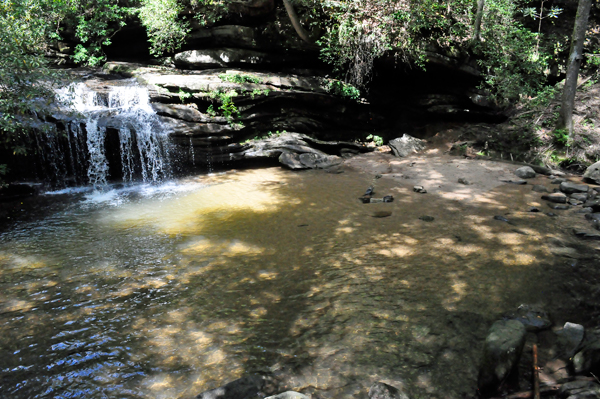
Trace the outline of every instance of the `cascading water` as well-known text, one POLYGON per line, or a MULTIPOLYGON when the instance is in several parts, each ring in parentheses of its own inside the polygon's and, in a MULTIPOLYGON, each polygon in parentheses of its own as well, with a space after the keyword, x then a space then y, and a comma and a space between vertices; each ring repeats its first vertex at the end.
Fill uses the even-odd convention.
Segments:
POLYGON ((116 179, 114 170, 120 170, 120 176, 124 182, 131 182, 138 177, 145 182, 155 182, 169 176, 169 145, 167 135, 163 133, 158 117, 150 104, 148 92, 145 88, 138 86, 132 81, 127 81, 128 85, 111 87, 107 93, 94 92, 84 83, 73 84, 59 91, 59 97, 75 113, 75 117, 68 120, 65 125, 68 154, 51 154, 52 159, 63 158, 51 163, 56 164, 68 165, 70 170, 54 174, 87 175, 87 183, 96 187, 105 185, 109 178, 116 179), (110 148, 121 153, 119 157, 113 157, 108 153, 107 144, 110 140, 110 132, 116 132, 118 144, 110 148), (120 168, 116 165, 111 165, 111 161, 120 163, 120 168))

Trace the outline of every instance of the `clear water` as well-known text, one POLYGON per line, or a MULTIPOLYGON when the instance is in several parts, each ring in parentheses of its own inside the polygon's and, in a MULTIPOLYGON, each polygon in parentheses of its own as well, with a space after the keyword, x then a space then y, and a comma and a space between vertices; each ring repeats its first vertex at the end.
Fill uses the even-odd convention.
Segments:
POLYGON ((455 201, 412 193, 412 187, 381 178, 376 190, 397 197, 392 204, 362 204, 357 200, 373 178, 351 173, 335 175, 314 171, 294 173, 274 168, 190 179, 160 186, 144 185, 94 192, 90 189, 61 191, 48 194, 69 199, 45 216, 17 223, 0 236, 0 398, 187 398, 247 374, 272 372, 286 378, 287 387, 325 398, 366 397, 370 384, 381 380, 406 388, 411 398, 474 396, 481 344, 492 321, 522 303, 539 303, 550 307, 559 296, 552 286, 562 276, 553 269, 554 260, 542 243, 559 222, 543 215, 523 214, 513 216, 527 236, 513 231, 513 226, 492 219, 507 201, 516 201, 509 190, 521 190, 517 185, 492 191, 479 203, 455 201), (417 218, 423 214, 436 217, 431 224, 417 218))

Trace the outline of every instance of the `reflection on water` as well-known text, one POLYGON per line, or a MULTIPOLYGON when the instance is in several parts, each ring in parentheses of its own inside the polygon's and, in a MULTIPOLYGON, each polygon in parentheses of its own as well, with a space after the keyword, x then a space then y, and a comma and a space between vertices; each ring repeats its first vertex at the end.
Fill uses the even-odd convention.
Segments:
POLYGON ((274 371, 288 373, 288 387, 323 397, 365 396, 371 382, 382 380, 406 387, 412 397, 461 397, 473 394, 481 343, 492 320, 522 303, 546 303, 550 299, 549 254, 542 243, 554 219, 526 213, 513 216, 520 230, 492 219, 514 186, 489 192, 479 203, 447 200, 435 195, 422 196, 393 180, 381 179, 377 190, 397 197, 393 204, 361 204, 356 198, 364 192, 372 177, 349 173, 334 175, 318 172, 291 173, 276 168, 203 178, 169 185, 115 189, 101 194, 74 192, 72 202, 41 220, 24 222, 0 236, 0 392, 7 398, 59 397, 186 398, 249 373, 274 371), (389 218, 372 217, 381 210, 393 211, 389 218), (424 214, 436 217, 432 224, 418 219, 424 214))

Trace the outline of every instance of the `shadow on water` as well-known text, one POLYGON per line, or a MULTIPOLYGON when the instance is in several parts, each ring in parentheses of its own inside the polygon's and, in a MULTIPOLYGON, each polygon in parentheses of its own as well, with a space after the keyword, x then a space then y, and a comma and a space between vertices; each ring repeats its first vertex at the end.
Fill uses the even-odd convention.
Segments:
MULTIPOLYGON (((492 322, 522 303, 538 303, 558 311, 571 305, 560 290, 570 268, 553 258, 545 242, 556 234, 561 222, 541 214, 514 212, 508 216, 512 224, 496 220, 492 216, 537 203, 529 187, 502 186, 478 196, 469 196, 470 186, 459 186, 457 200, 443 195, 413 193, 411 184, 387 177, 377 181, 377 194, 393 194, 396 200, 389 204, 361 204, 357 199, 371 183, 372 176, 351 172, 335 175, 311 171, 298 174, 270 168, 211 178, 202 189, 149 200, 133 200, 108 207, 79 208, 76 212, 48 216, 47 222, 28 225, 0 236, 0 354, 3 360, 0 390, 10 397, 72 397, 187 398, 252 372, 278 374, 284 386, 322 398, 365 397, 370 384, 379 380, 406 387, 411 397, 474 397, 478 363, 485 334, 492 322), (435 218, 431 223, 418 219, 425 214, 435 218)), ((430 182, 440 178, 431 171, 430 182)))

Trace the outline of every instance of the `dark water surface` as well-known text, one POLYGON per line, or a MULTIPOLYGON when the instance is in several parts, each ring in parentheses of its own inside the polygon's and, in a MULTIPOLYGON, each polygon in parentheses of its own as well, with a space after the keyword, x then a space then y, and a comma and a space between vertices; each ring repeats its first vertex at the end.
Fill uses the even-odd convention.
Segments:
POLYGON ((350 173, 335 175, 318 172, 293 173, 274 168, 192 179, 160 187, 143 186, 101 193, 72 194, 71 202, 38 220, 19 223, 0 236, 0 398, 187 398, 249 373, 287 372, 291 387, 321 397, 365 397, 371 382, 382 380, 405 387, 412 398, 455 398, 473 396, 482 342, 491 323, 523 302, 551 306, 556 297, 553 283, 562 277, 544 243, 552 231, 554 219, 533 214, 513 215, 519 228, 493 219, 507 202, 525 208, 528 199, 510 195, 521 187, 507 187, 490 192, 480 202, 451 201, 435 195, 423 196, 391 180, 381 179, 376 189, 383 195, 394 194, 394 204, 361 204, 357 199, 369 185, 372 178, 350 173), (417 219, 424 214, 436 217, 432 223, 417 219))

